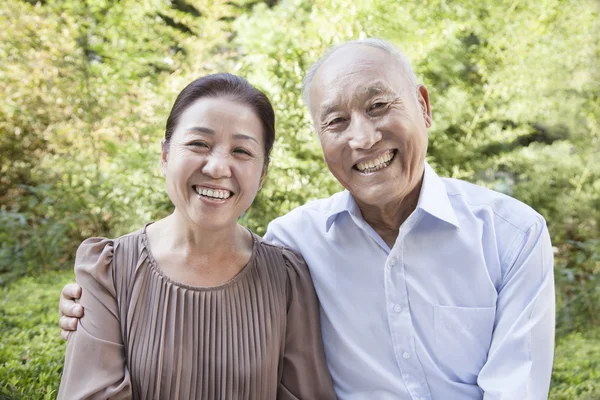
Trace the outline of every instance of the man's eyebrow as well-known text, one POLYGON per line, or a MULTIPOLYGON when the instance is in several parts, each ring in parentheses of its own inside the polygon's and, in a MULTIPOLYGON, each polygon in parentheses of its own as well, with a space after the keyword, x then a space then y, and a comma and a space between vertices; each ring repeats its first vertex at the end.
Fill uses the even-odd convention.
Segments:
POLYGON ((322 106, 320 114, 321 118, 320 119, 322 120, 330 114, 338 110, 338 105, 334 103, 329 103, 322 106))
MULTIPOLYGON (((359 99, 364 97, 369 98, 378 95, 382 94, 383 95, 397 97, 398 93, 390 88, 382 82, 377 82, 373 84, 365 87, 360 90, 356 93, 354 97, 359 99)), ((322 106, 320 114, 322 120, 330 114, 338 110, 338 105, 334 103, 330 103, 322 106)))
POLYGON ((371 97, 379 94, 390 95, 397 95, 397 93, 381 82, 377 82, 372 85, 363 88, 357 95, 362 96, 371 97))

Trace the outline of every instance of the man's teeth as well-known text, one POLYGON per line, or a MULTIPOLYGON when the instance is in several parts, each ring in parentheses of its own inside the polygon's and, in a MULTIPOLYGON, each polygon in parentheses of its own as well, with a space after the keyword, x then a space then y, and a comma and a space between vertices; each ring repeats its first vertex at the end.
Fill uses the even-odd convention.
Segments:
POLYGON ((392 159, 394 155, 393 151, 389 151, 375 159, 359 163, 356 167, 359 171, 364 172, 373 172, 386 167, 392 159))
POLYGON ((207 197, 219 199, 226 199, 230 197, 231 196, 231 192, 227 190, 219 190, 202 188, 196 187, 196 190, 197 194, 207 197))

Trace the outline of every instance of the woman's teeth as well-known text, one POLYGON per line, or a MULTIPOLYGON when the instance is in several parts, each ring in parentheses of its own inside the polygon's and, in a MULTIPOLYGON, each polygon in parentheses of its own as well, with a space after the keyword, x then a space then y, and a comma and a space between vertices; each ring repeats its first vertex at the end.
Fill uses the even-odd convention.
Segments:
POLYGON ((375 159, 359 163, 356 165, 357 169, 361 172, 368 173, 377 171, 386 167, 389 165, 394 156, 394 151, 391 150, 380 156, 375 159))
POLYGON ((217 199, 226 199, 230 197, 231 196, 231 192, 227 190, 219 190, 196 187, 195 189, 197 194, 206 197, 217 199))

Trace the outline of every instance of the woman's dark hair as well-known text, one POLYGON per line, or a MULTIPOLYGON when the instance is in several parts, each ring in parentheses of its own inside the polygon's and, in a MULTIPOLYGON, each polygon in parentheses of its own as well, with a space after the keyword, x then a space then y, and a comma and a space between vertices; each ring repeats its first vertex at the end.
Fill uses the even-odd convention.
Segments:
POLYGON ((250 107, 260 120, 263 128, 265 157, 265 163, 268 163, 275 138, 275 119, 273 107, 265 94, 251 85, 245 78, 227 73, 219 73, 202 77, 193 81, 183 89, 176 99, 166 123, 165 138, 165 147, 168 145, 182 113, 198 99, 207 97, 211 98, 220 97, 225 97, 250 107))

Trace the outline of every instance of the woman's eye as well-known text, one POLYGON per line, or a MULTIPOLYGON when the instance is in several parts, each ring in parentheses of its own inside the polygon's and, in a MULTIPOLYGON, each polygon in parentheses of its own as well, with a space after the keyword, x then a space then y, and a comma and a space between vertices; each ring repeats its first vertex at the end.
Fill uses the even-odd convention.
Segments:
POLYGON ((189 145, 196 147, 208 148, 209 147, 207 143, 203 142, 193 142, 189 145))
POLYGON ((238 148, 233 150, 234 153, 246 155, 250 156, 252 154, 248 151, 244 149, 238 148))

